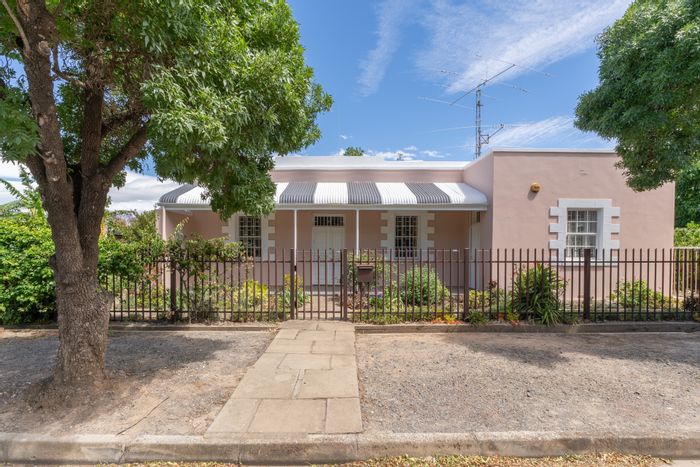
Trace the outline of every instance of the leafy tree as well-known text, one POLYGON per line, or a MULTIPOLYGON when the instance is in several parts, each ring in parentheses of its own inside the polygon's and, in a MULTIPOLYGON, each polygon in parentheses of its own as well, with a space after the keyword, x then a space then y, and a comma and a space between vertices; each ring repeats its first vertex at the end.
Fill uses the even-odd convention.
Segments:
POLYGON ((345 149, 343 154, 344 156, 355 157, 359 157, 364 156, 365 152, 362 148, 358 147, 353 147, 351 146, 345 149))
POLYGON ((685 227, 675 228, 675 246, 682 247, 700 247, 700 224, 694 222, 690 222, 685 227))
POLYGON ((688 168, 682 171, 679 175, 676 184, 676 204, 675 208, 676 214, 676 227, 683 227, 692 222, 700 223, 700 161, 694 163, 688 168))
POLYGON ((50 263, 54 271, 59 332, 59 348, 53 377, 45 392, 48 402, 75 395, 78 389, 98 388, 104 377, 110 295, 98 286, 98 241, 109 187, 124 182, 124 168, 138 170, 149 155, 159 176, 203 186, 211 197, 213 208, 224 218, 239 210, 258 215, 272 210, 274 187, 267 172, 273 167, 272 155, 293 152, 318 140, 317 113, 328 110, 332 100, 313 80, 313 71, 305 65, 297 24, 284 0, 195 0, 165 3, 157 0, 0 0, 0 131, 0 157, 27 165, 38 185, 56 249, 50 263))
POLYGON ((105 224, 108 234, 114 236, 119 237, 125 241, 130 242, 145 242, 160 238, 156 225, 156 211, 152 210, 140 212, 129 210, 109 211, 105 217, 105 224))
POLYGON ((38 188, 36 188, 30 175, 23 166, 20 170, 20 178, 23 188, 22 190, 17 189, 15 186, 6 180, 0 179, 0 184, 4 185, 7 191, 16 199, 0 206, 0 216, 4 216, 10 214, 15 214, 22 211, 28 212, 31 217, 35 217, 44 220, 45 214, 42 206, 41 197, 38 188))
POLYGON ((654 188, 674 179, 692 163, 700 158, 700 13, 700 3, 696 0, 635 0, 623 17, 606 30, 598 39, 598 54, 601 60, 599 72, 600 85, 595 89, 582 95, 576 110, 576 126, 582 130, 593 131, 605 138, 618 140, 617 149, 630 186, 638 190, 654 188))
POLYGON ((19 324, 53 319, 55 315, 54 275, 48 261, 54 251, 50 228, 43 217, 33 215, 26 211, 0 215, 0 324, 19 324))

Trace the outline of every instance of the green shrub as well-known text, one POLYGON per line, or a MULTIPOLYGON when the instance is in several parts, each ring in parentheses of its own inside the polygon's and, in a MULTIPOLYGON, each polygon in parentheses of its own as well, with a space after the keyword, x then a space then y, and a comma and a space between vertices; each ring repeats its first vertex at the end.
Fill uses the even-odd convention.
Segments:
POLYGON ((234 311, 246 312, 255 311, 262 311, 267 308, 268 294, 268 287, 253 279, 249 279, 242 283, 240 287, 233 292, 233 307, 234 311))
POLYGON ((205 322, 219 319, 219 312, 230 311, 233 307, 235 289, 228 285, 217 282, 216 280, 207 277, 198 279, 196 287, 193 283, 186 287, 183 285, 182 289, 179 289, 176 298, 176 305, 179 312, 178 319, 184 318, 183 314, 186 313, 188 321, 193 322, 205 322))
POLYGON ((505 318, 506 314, 511 311, 512 303, 512 297, 510 293, 503 289, 499 288, 497 282, 491 281, 487 290, 470 290, 468 296, 468 304, 470 309, 484 310, 490 314, 495 312, 498 318, 505 318))
POLYGON ((700 305, 700 299, 697 295, 693 294, 688 294, 683 300, 683 310, 687 312, 695 312, 699 311, 700 305))
POLYGON ((157 275, 151 274, 146 274, 137 282, 131 283, 128 287, 124 284, 124 288, 120 289, 118 282, 113 287, 111 283, 108 283, 106 289, 115 296, 115 307, 132 310, 155 311, 165 311, 169 310, 170 304, 170 294, 163 284, 159 282, 157 275))
POLYGON ((381 313, 369 312, 367 315, 362 317, 361 321, 379 325, 399 324, 407 321, 406 317, 403 315, 394 314, 390 313, 381 313))
POLYGON ((436 305, 443 302, 449 295, 448 289, 444 286, 437 273, 431 269, 425 266, 421 267, 417 266, 404 273, 401 277, 400 286, 398 292, 400 298, 404 305, 409 306, 436 305))
MULTIPOLYGON (((277 293, 277 305, 279 310, 290 310, 291 306, 292 289, 290 273, 283 276, 283 290, 277 293)), ((296 306, 300 307, 305 305, 309 298, 309 294, 304 291, 304 283, 302 278, 298 274, 295 277, 296 302, 296 306)))
POLYGON ((675 228, 675 246, 680 247, 696 247, 700 246, 700 224, 694 222, 690 222, 684 227, 675 228))
POLYGON ((509 322, 509 323, 516 324, 520 321, 520 317, 519 313, 511 309, 506 311, 505 316, 505 320, 509 322))
POLYGON ((0 217, 0 324, 20 324, 55 319, 55 296, 53 271, 49 264, 49 259, 54 251, 50 229, 42 217, 21 213, 0 217))
POLYGON ((400 298, 395 284, 392 284, 392 286, 387 288, 382 292, 370 297, 369 304, 370 313, 384 313, 382 314, 403 313, 407 310, 400 298))
POLYGON ((466 321, 474 325, 479 325, 484 324, 488 322, 488 318, 485 313, 481 311, 476 309, 472 309, 466 316, 466 321))
POLYGON ((392 272, 391 263, 386 262, 381 253, 368 250, 364 250, 357 254, 353 252, 348 252, 347 268, 346 271, 352 293, 357 293, 359 289, 359 283, 357 280, 358 269, 357 264, 371 264, 374 268, 372 280, 366 285, 370 288, 380 288, 386 284, 391 280, 392 272))
POLYGON ((539 322, 546 325, 551 325, 559 323, 562 317, 562 312, 560 308, 560 297, 564 294, 566 282, 561 279, 553 269, 537 263, 534 267, 520 270, 515 276, 513 280, 512 309, 527 317, 532 317, 539 322))
POLYGON ((617 303, 624 308, 639 309, 646 308, 647 302, 652 308, 654 305, 667 307, 670 306, 678 306, 678 302, 670 297, 665 296, 660 292, 652 290, 644 280, 630 282, 624 282, 618 285, 615 290, 610 296, 611 301, 617 303))

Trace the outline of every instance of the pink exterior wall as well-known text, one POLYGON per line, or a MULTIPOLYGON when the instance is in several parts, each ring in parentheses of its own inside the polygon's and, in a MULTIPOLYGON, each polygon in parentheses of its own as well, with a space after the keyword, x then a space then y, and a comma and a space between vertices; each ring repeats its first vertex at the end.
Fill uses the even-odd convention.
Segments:
MULTIPOLYGON (((465 212, 447 211, 445 212, 435 212, 435 220, 428 225, 435 228, 434 233, 428 236, 428 240, 433 240, 435 248, 444 249, 459 249, 468 247, 469 215, 465 212)), ((297 227, 298 231, 297 248, 301 250, 308 250, 312 248, 312 235, 313 217, 317 215, 343 215, 345 219, 345 247, 351 250, 355 249, 355 210, 298 210, 297 215, 297 227)), ((381 218, 383 211, 360 211, 360 249, 381 249, 381 241, 386 239, 381 230, 385 223, 381 218)), ((281 210, 275 212, 275 220, 270 224, 275 226, 275 233, 269 237, 275 240, 275 248, 293 248, 293 212, 281 210)))
MULTIPOLYGON (((211 239, 223 237, 227 235, 222 232, 223 223, 217 214, 211 211, 198 210, 186 213, 181 211, 166 211, 165 234, 162 238, 168 238, 173 232, 178 224, 184 222, 183 232, 187 238, 196 233, 206 239, 211 239)), ((160 221, 160 216, 158 216, 159 222, 159 226, 158 230, 163 233, 162 227, 160 221)))
POLYGON ((555 236, 549 233, 549 224, 557 220, 550 216, 550 207, 556 207, 560 198, 597 199, 611 199, 613 206, 620 208, 620 217, 612 220, 621 224, 619 237, 613 233, 613 239, 619 239, 621 249, 640 248, 669 248, 673 246, 674 223, 674 184, 667 184, 659 189, 645 192, 635 192, 626 185, 622 171, 614 167, 619 158, 613 153, 567 153, 497 152, 490 156, 494 168, 492 201, 492 248, 549 248, 549 240, 555 236), (532 194, 530 187, 533 182, 541 183, 541 192, 532 194))
POLYGON ((494 175, 494 157, 491 155, 474 162, 468 166, 463 175, 463 181, 477 189, 486 195, 488 208, 486 212, 481 212, 480 229, 480 240, 479 245, 468 245, 468 247, 488 248, 492 248, 492 240, 494 213, 495 209, 493 199, 494 175))
MULTIPOLYGON (((642 249, 651 249, 670 249, 673 245, 674 223, 674 184, 667 184, 659 189, 645 192, 635 192, 627 186, 622 171, 614 167, 619 157, 613 152, 565 152, 516 152, 501 151, 492 153, 465 170, 465 181, 485 193, 489 199, 490 210, 482 218, 481 247, 499 249, 502 259, 505 250, 520 249, 537 249, 540 261, 550 258, 549 240, 556 238, 556 233, 550 233, 550 225, 558 220, 550 214, 550 208, 557 206, 560 198, 573 199, 610 199, 613 207, 620 208, 620 216, 611 218, 612 224, 620 224, 620 234, 613 233, 611 239, 618 240, 621 250, 642 249), (542 187, 538 193, 531 192, 530 185, 537 181, 542 187)), ((593 263, 592 292, 596 299, 607 299, 610 293, 610 283, 619 273, 621 281, 645 279, 646 270, 627 268, 615 265, 611 267, 593 263)), ((579 267, 559 264, 557 268, 559 275, 567 281, 567 298, 576 301, 580 298, 582 281, 579 275, 579 267)), ((496 279, 497 272, 486 265, 479 275, 496 280, 502 287, 507 285, 510 275, 503 269, 496 279)), ((657 277, 670 277, 668 267, 658 266, 657 277)), ((658 281, 656 289, 670 288, 658 281)), ((478 286, 485 284, 485 279, 476 281, 478 286)))
POLYGON ((469 247, 469 229, 470 223, 469 212, 447 211, 434 211, 435 218, 432 223, 434 227, 434 234, 428 237, 429 240, 433 240, 435 249, 463 249, 469 247))

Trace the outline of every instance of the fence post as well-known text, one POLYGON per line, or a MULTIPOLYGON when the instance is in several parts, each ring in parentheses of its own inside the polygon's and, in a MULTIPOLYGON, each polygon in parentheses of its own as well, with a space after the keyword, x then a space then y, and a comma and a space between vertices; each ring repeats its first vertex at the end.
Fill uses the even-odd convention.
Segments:
POLYGON ((591 249, 587 247, 584 251, 584 268, 583 275, 584 273, 583 282, 583 298, 584 302, 583 305, 584 319, 590 319, 591 299, 591 249))
POLYGON ((177 317, 177 305, 176 274, 176 265, 175 260, 171 259, 170 264, 170 310, 173 314, 173 321, 176 321, 177 317))
POLYGON ((290 251, 290 319, 295 319, 296 311, 296 298, 297 294, 296 287, 296 253, 293 247, 290 251))
POLYGON ((464 251, 464 296, 463 319, 467 319, 466 318, 469 312, 470 303, 469 296, 470 272, 469 260, 470 254, 470 249, 465 248, 464 251))
POLYGON ((342 320, 348 320, 348 270, 347 266, 348 256, 348 252, 347 248, 342 249, 341 262, 341 285, 340 283, 341 291, 342 320))

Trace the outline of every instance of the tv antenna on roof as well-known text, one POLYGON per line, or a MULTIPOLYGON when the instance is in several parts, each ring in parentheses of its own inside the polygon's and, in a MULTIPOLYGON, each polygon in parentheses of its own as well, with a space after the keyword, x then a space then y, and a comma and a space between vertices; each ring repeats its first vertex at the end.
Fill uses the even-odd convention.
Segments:
MULTIPOLYGON (((466 107, 458 103, 468 95, 474 93, 475 95, 475 122, 474 126, 475 132, 474 159, 480 158, 483 146, 488 145, 492 137, 509 125, 501 124, 490 126, 496 130, 486 134, 483 130, 481 115, 483 106, 482 99, 482 91, 485 86, 514 68, 519 67, 533 71, 537 71, 526 67, 522 67, 514 63, 497 60, 508 65, 496 73, 486 78, 470 89, 464 92, 458 97, 451 101, 443 101, 438 99, 422 98, 423 99, 447 104, 453 106, 466 107)), ((494 83, 510 87, 524 93, 529 92, 521 87, 505 83, 494 83)), ((438 70, 439 72, 458 76, 461 74, 445 70, 438 70)))

